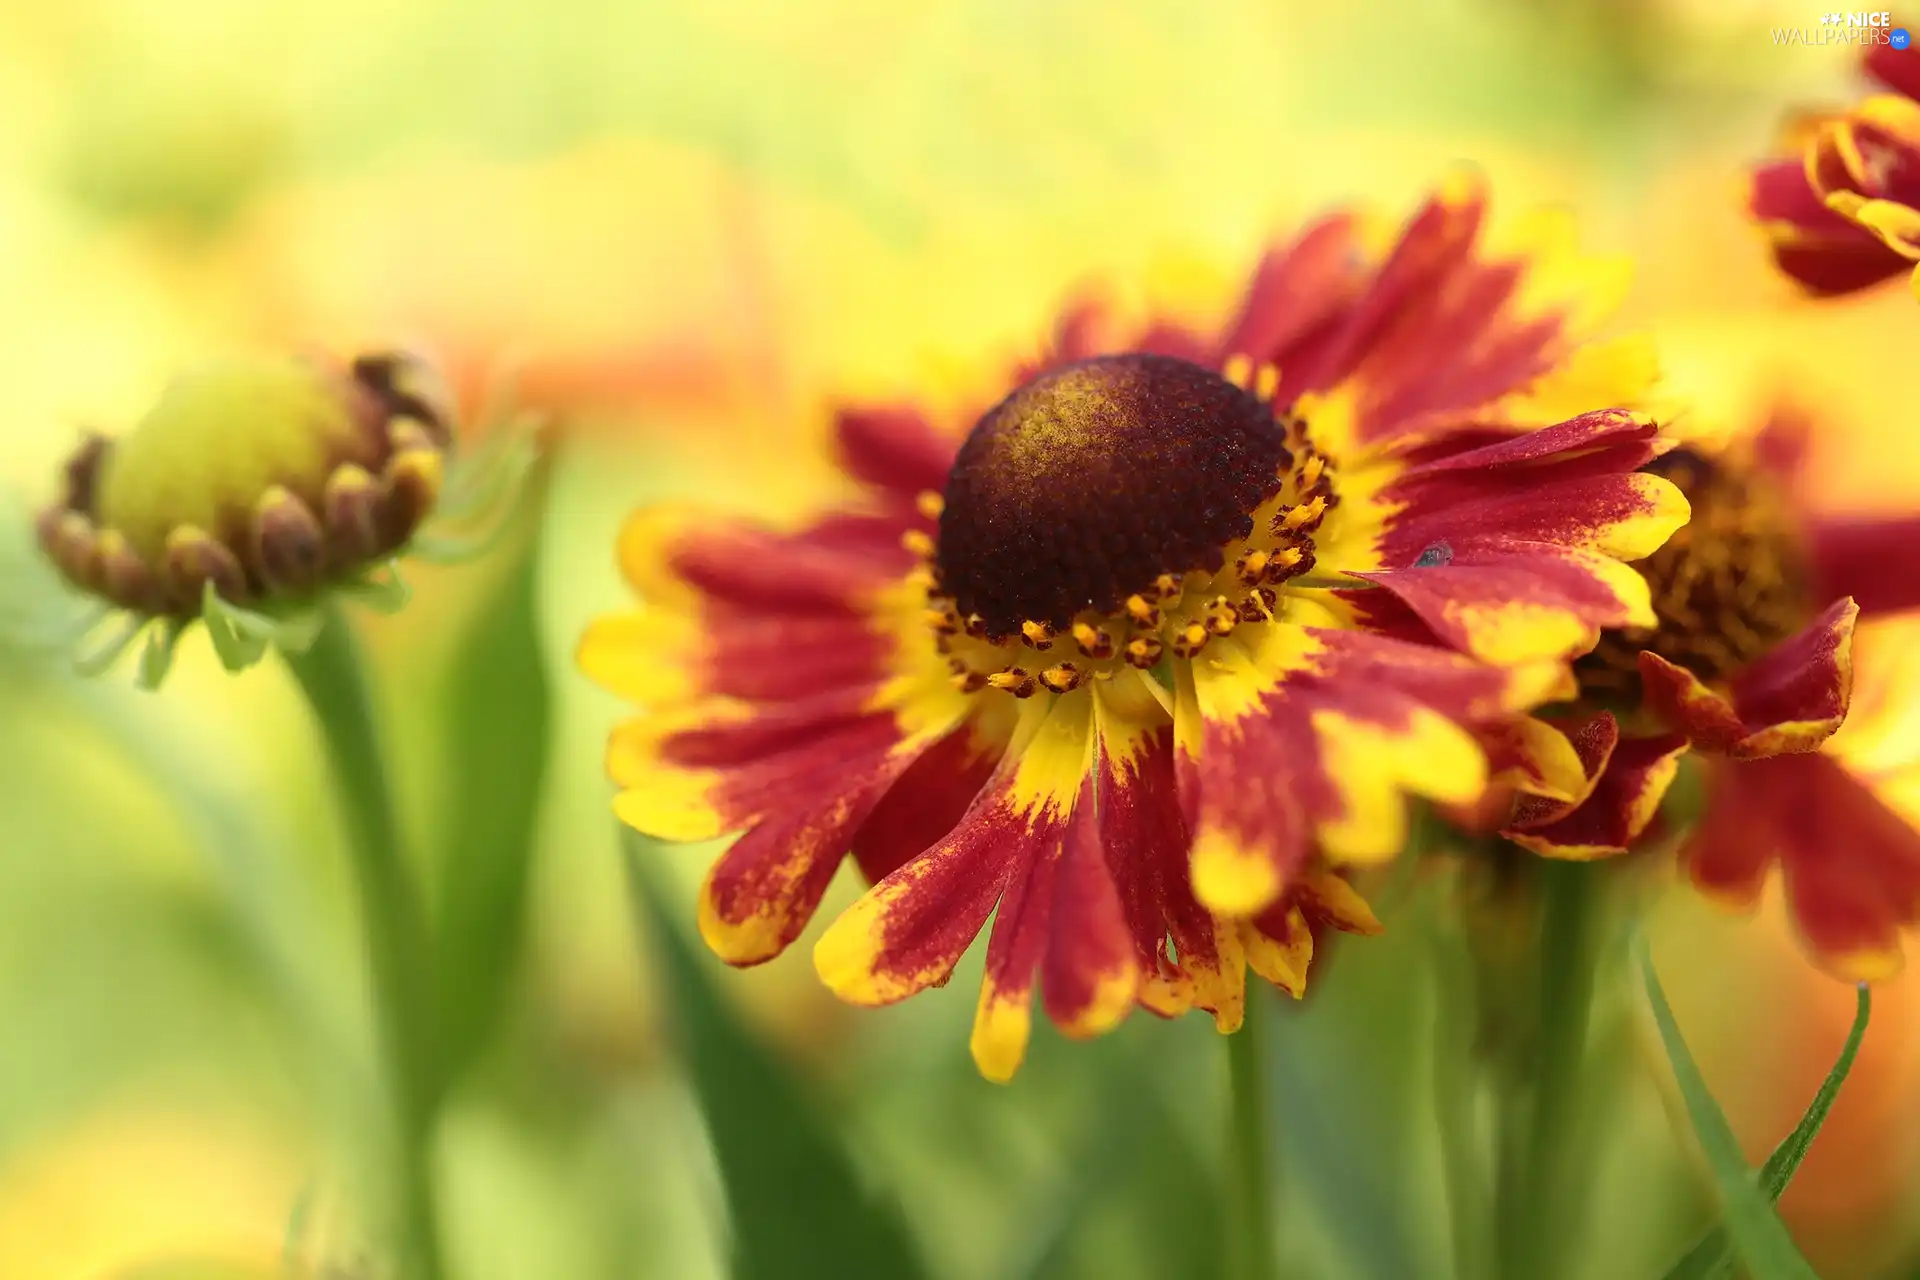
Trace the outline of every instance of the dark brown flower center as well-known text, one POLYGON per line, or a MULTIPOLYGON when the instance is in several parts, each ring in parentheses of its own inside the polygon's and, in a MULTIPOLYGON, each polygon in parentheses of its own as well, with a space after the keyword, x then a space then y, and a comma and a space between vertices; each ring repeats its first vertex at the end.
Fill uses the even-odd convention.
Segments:
POLYGON ((1636 566, 1649 581, 1658 622, 1656 628, 1611 630, 1576 667, 1583 690, 1638 695, 1638 653, 1648 650, 1710 682, 1723 680, 1802 627, 1813 616, 1807 563, 1784 495, 1764 476, 1727 458, 1712 458, 1690 449, 1676 449, 1645 468, 1676 483, 1691 504, 1692 518, 1659 551, 1636 566))
POLYGON ((1280 490, 1292 461, 1286 428, 1263 397, 1205 368, 1167 356, 1131 354, 1091 359, 1047 372, 1017 390, 982 417, 959 451, 944 496, 934 568, 939 587, 963 617, 974 616, 989 636, 1018 635, 1026 622, 1064 628, 1083 610, 1107 614, 1166 575, 1221 569, 1226 546, 1253 532, 1255 510, 1280 490))

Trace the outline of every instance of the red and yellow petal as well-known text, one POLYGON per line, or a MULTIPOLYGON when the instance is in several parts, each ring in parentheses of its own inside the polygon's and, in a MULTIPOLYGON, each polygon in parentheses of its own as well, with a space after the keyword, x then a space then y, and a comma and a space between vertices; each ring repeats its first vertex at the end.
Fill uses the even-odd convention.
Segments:
POLYGON ((831 797, 778 808, 749 828, 711 867, 700 892, 697 920, 700 934, 717 956, 738 967, 761 963, 782 953, 806 927, 845 856, 851 834, 906 765, 907 759, 893 754, 844 770, 831 797))
POLYGON ((1099 722, 1099 832, 1133 943, 1141 1004, 1156 1015, 1174 1017, 1196 1006, 1212 1013, 1221 1031, 1239 1026, 1244 1010, 1244 961, 1236 927, 1220 922, 1194 899, 1189 877, 1190 831, 1176 780, 1173 727, 1149 713, 1123 691, 1102 691, 1097 703, 1099 722))
POLYGON ((1907 259, 1887 248, 1877 236, 1831 210, 1809 180, 1805 163, 1797 157, 1759 165, 1751 176, 1746 206, 1768 239, 1776 265, 1785 274, 1815 296, 1841 295, 1872 287, 1908 269, 1907 259))
POLYGON ((1442 441, 1404 459, 1381 459, 1368 470, 1392 475, 1383 482, 1362 485, 1340 511, 1338 563, 1366 565, 1352 576, 1374 583, 1388 599, 1353 592, 1350 598, 1363 619, 1395 631, 1394 609, 1403 606, 1440 640, 1490 662, 1507 663, 1572 656, 1592 648, 1604 627, 1650 625, 1654 621, 1647 583, 1627 562, 1652 554, 1688 517, 1687 501, 1671 481, 1632 471, 1655 454, 1653 424, 1622 411, 1597 412, 1522 436, 1488 442, 1480 435, 1461 437, 1458 447, 1442 441), (1348 529, 1362 531, 1368 546, 1355 548, 1348 529))
MULTIPOLYGON (((630 519, 621 532, 618 555, 627 579, 644 602, 692 614, 710 607, 735 607, 742 611, 808 615, 863 612, 874 593, 906 572, 912 558, 898 546, 897 532, 886 532, 857 545, 849 540, 780 533, 698 509, 662 505, 643 509, 630 519)), ((904 533, 907 524, 893 526, 904 533)))
POLYGON ((1874 233, 1891 250, 1910 261, 1920 257, 1920 177, 1920 102, 1898 95, 1875 95, 1819 127, 1806 156, 1807 176, 1830 210, 1874 233))
POLYGON ((833 437, 837 459, 847 475, 888 494, 900 503, 911 505, 921 492, 942 492, 958 442, 952 434, 933 425, 919 409, 906 405, 847 406, 835 413, 833 437))
POLYGON ((1570 728, 1568 736, 1589 772, 1590 790, 1574 805, 1525 795, 1517 802, 1511 824, 1501 834, 1514 843, 1544 856, 1572 860, 1585 860, 1624 853, 1651 825, 1689 743, 1679 734, 1621 738, 1612 716, 1602 713, 1570 728))
POLYGON ((1811 526, 1809 539, 1815 577, 1825 597, 1851 596, 1864 616, 1920 609, 1920 515, 1894 518, 1847 517, 1818 520, 1811 526))
POLYGON ((840 998, 866 1006, 892 1003, 945 980, 999 902, 973 1040, 975 1060, 988 1078, 1008 1079, 1023 1055, 1030 1027, 1031 989, 1035 968, 1045 952, 1056 864, 1088 771, 1092 741, 1090 692, 1064 696, 1026 728, 995 777, 948 836, 880 881, 833 924, 815 946, 814 960, 821 978, 840 998))
POLYGON ((1568 676, 1557 663, 1498 669, 1441 649, 1355 632, 1276 625, 1248 647, 1223 642, 1195 667, 1192 701, 1201 725, 1198 741, 1177 732, 1182 790, 1198 808, 1193 854, 1194 888, 1201 902, 1225 916, 1252 917, 1274 902, 1317 847, 1336 863, 1389 859, 1404 845, 1407 794, 1455 804, 1476 799, 1487 782, 1487 759, 1464 725, 1492 721, 1568 691, 1568 676))
POLYGON ((1483 727, 1475 733, 1488 757, 1491 786, 1512 795, 1516 793, 1559 804, 1576 805, 1590 794, 1599 771, 1592 765, 1592 744, 1583 752, 1564 728, 1531 715, 1483 727))
MULTIPOLYGON (((1368 265, 1362 229, 1356 216, 1342 212, 1319 221, 1286 246, 1271 249, 1258 264, 1238 312, 1218 346, 1215 359, 1222 361, 1237 355, 1259 362, 1278 362, 1283 354, 1293 352, 1336 319, 1342 309, 1350 305, 1365 281, 1368 265)), ((1292 364, 1281 365, 1284 373, 1292 364)))
POLYGON ((1104 815, 1097 814, 1093 797, 1094 775, 1090 774, 1054 872, 1053 913, 1041 966, 1044 1003, 1050 1020, 1067 1036, 1081 1039, 1103 1034, 1118 1025, 1132 1009, 1141 990, 1143 975, 1120 891, 1102 843, 1104 815))
POLYGON ((794 700, 828 691, 875 683, 884 675, 892 641, 872 619, 842 614, 691 615, 667 609, 644 608, 594 619, 583 634, 575 656, 580 670, 597 684, 640 706, 665 706, 712 695, 752 701, 794 700))
POLYGON ((1334 323, 1324 324, 1270 350, 1248 352, 1281 368, 1281 400, 1296 402, 1323 446, 1345 462, 1397 440, 1414 439, 1467 421, 1523 427, 1555 420, 1549 414, 1580 394, 1579 408, 1632 402, 1645 392, 1653 372, 1648 346, 1639 340, 1582 350, 1597 315, 1613 308, 1625 291, 1624 263, 1578 254, 1568 220, 1548 213, 1524 223, 1514 246, 1500 246, 1483 235, 1487 196, 1477 177, 1458 174, 1412 219, 1373 278, 1334 323))
POLYGON ((851 838, 851 855, 870 884, 879 882, 953 830, 991 778, 1008 744, 1003 734, 983 717, 976 717, 924 750, 887 790, 851 838))
POLYGON ((1745 761, 1714 761, 1707 777, 1705 812, 1683 853, 1692 881, 1707 895, 1734 908, 1754 905, 1774 864, 1782 868, 1789 910, 1803 940, 1821 966, 1846 981, 1869 981, 1892 977, 1902 966, 1902 933, 1920 921, 1920 835, 1831 756, 1814 753, 1745 761))
POLYGON ((1725 693, 1709 687, 1693 673, 1646 651, 1639 656, 1645 704, 1704 750, 1744 759, 1816 750, 1844 722, 1852 686, 1851 644, 1859 608, 1849 598, 1831 604, 1815 621, 1734 675, 1725 693))

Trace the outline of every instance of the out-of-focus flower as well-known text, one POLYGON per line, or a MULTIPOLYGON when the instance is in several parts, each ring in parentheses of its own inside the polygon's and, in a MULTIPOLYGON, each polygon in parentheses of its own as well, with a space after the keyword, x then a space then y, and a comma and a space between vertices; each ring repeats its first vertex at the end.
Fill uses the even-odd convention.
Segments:
POLYGON ((1549 729, 1542 720, 1506 733, 1517 785, 1528 794, 1516 804, 1508 838, 1548 856, 1591 857, 1623 852, 1648 828, 1688 746, 1706 756, 1705 810, 1681 851, 1696 886, 1714 897, 1747 907, 1757 900, 1772 866, 1781 866, 1794 920, 1817 960, 1837 975, 1858 980, 1885 978, 1901 964, 1900 930, 1920 919, 1920 836, 1822 747, 1847 716, 1853 683, 1852 642, 1856 617, 1920 606, 1920 518, 1806 518, 1795 490, 1807 428, 1802 417, 1781 412, 1755 438, 1716 450, 1676 449, 1651 466, 1686 491, 1694 513, 1691 523, 1641 566, 1652 586, 1658 626, 1611 631, 1576 667, 1588 711, 1549 729), (1579 774, 1557 774, 1569 743, 1582 766, 1579 774), (1629 717, 1624 737, 1612 710, 1629 717))
POLYGON ((1777 265, 1811 293, 1825 295, 1853 292, 1912 269, 1915 292, 1920 290, 1920 194, 1920 55, 1876 44, 1863 61, 1868 74, 1896 92, 1872 96, 1844 112, 1811 115, 1793 124, 1783 149, 1789 156, 1760 166, 1752 176, 1747 207, 1769 237, 1777 265))
POLYGON ((407 550, 441 498, 452 419, 433 371, 406 356, 372 354, 342 367, 316 361, 262 359, 213 365, 178 378, 134 430, 117 440, 91 435, 66 465, 62 494, 35 521, 41 546, 71 584, 125 617, 116 639, 82 665, 108 663, 144 632, 143 683, 157 685, 185 625, 203 618, 229 668, 256 661, 269 642, 298 645, 305 630, 301 612, 326 590, 348 589, 389 606, 405 600, 392 560, 407 550), (372 577, 384 564, 394 577, 372 577))
MULTIPOLYGON (((0 1173, 0 1274, 46 1280, 88 1280, 133 1275, 191 1274, 264 1277, 282 1274, 283 1243, 300 1188, 293 1155, 264 1138, 196 1115, 116 1111, 62 1132, 14 1155, 0 1173)), ((291 1274, 310 1274, 299 1266, 291 1274)))
POLYGON ((1404 843, 1404 794, 1466 802, 1483 789, 1486 763, 1467 730, 1570 690, 1566 661, 1610 626, 1652 623, 1645 583, 1621 563, 1655 549, 1686 517, 1674 486, 1636 469, 1655 453, 1652 425, 1624 411, 1575 412, 1639 397, 1652 370, 1637 343, 1585 344, 1616 266, 1579 257, 1562 235, 1506 255, 1483 238, 1484 194, 1468 181, 1447 187, 1384 249, 1354 215, 1334 215, 1265 257, 1230 322, 1210 335, 1162 321, 1109 338, 1110 314, 1088 305, 1066 315, 1049 350, 950 423, 902 405, 842 409, 836 423, 841 464, 866 498, 787 534, 681 510, 644 510, 622 536, 621 560, 647 608, 596 622, 580 645, 586 672, 654 712, 617 730, 608 750, 623 820, 663 839, 698 840, 746 830, 710 871, 699 906, 702 935, 726 961, 768 961, 799 936, 848 848, 875 886, 826 932, 814 954, 827 985, 855 1004, 887 1004, 944 981, 998 904, 972 1046, 985 1075, 1008 1078, 1024 1054, 1037 973, 1053 1020, 1070 1034, 1098 1034, 1139 1004, 1168 1017, 1197 1005, 1230 1031, 1241 1020, 1245 966, 1296 994, 1303 987, 1314 923, 1370 932, 1375 920, 1339 870, 1392 857, 1404 843))

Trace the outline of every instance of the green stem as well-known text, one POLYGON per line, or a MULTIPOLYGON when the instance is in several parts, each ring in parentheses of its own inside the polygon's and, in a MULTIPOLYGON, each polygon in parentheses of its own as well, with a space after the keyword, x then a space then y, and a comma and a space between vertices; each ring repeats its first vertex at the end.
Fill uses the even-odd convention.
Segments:
POLYGON ((1509 1129, 1514 1182, 1499 1208, 1504 1273, 1513 1280, 1556 1273, 1559 1258, 1572 1248, 1580 1224, 1575 1210, 1588 1193, 1585 1187, 1569 1185, 1582 1167, 1572 1147, 1594 993, 1597 950, 1594 934, 1595 869, 1577 864, 1543 862, 1538 870, 1544 903, 1540 942, 1538 1048, 1529 1110, 1524 1116, 1524 1130, 1509 1129))
POLYGON ((1436 977, 1432 1065, 1436 1127, 1443 1165, 1456 1280, 1478 1280, 1485 1275, 1491 1251, 1487 1236, 1490 1207, 1487 1171, 1479 1136, 1478 1078, 1474 1070, 1474 1033, 1479 1015, 1471 968, 1464 954, 1465 942, 1450 930, 1436 930, 1434 970, 1436 977))
POLYGON ((1231 1164, 1228 1181, 1231 1213, 1232 1275, 1236 1280, 1273 1280, 1275 1269, 1272 1175, 1261 1034, 1256 1015, 1260 990, 1251 986, 1247 993, 1245 1021, 1239 1030, 1227 1038, 1231 1104, 1227 1147, 1231 1164))
POLYGON ((400 1204, 405 1276, 413 1280, 439 1280, 443 1273, 429 1155, 437 1111, 429 940, 419 896, 405 866, 395 809, 374 714, 372 694, 356 640, 344 616, 330 609, 310 649, 285 655, 287 662, 320 727, 347 829, 393 1125, 392 1174, 400 1204))

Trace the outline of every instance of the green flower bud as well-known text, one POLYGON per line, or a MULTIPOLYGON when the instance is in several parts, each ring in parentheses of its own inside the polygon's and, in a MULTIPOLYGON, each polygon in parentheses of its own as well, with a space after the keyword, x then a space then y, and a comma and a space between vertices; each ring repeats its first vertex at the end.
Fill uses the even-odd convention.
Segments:
POLYGON ((303 599, 362 572, 406 546, 440 495, 452 419, 437 381, 426 367, 403 356, 363 356, 344 369, 296 360, 234 360, 176 378, 145 418, 122 439, 89 438, 68 463, 63 497, 37 520, 41 546, 73 585, 132 613, 185 620, 200 614, 209 587, 224 601, 245 607, 303 599))
POLYGON ((391 612, 410 595, 396 565, 401 554, 445 561, 467 559, 489 546, 493 535, 468 531, 439 537, 421 533, 430 516, 441 526, 497 516, 512 500, 535 452, 530 431, 492 432, 473 456, 452 467, 452 413, 442 384, 427 366, 404 355, 361 356, 345 366, 289 359, 251 359, 215 365, 178 377, 134 429, 115 441, 92 435, 66 463, 61 497, 35 521, 40 546, 68 583, 96 601, 99 613, 73 630, 76 636, 117 610, 122 623, 103 648, 77 660, 83 673, 98 674, 144 633, 140 681, 151 689, 164 678, 181 631, 201 619, 228 669, 245 669, 272 647, 298 650, 311 640, 323 600, 342 591, 391 612))

